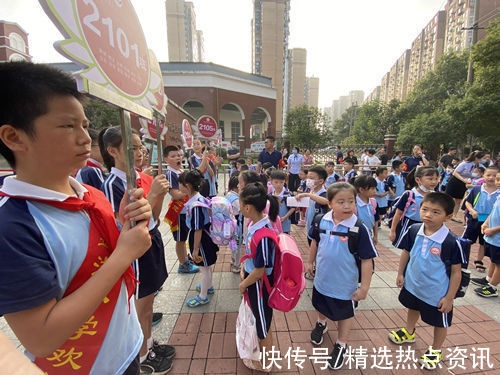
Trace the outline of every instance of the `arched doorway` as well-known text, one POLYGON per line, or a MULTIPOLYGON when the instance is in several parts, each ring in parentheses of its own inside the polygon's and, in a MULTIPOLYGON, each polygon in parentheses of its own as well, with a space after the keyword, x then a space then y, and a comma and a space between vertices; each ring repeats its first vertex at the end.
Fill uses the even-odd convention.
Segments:
POLYGON ((205 114, 205 109, 202 103, 196 100, 188 100, 182 107, 182 108, 197 120, 200 117, 205 114))
POLYGON ((268 111, 261 107, 257 107, 252 113, 250 121, 250 141, 258 141, 262 140, 266 137, 268 130, 269 123, 271 123, 271 117, 268 111))
POLYGON ((231 141, 233 140, 238 141, 238 137, 243 134, 243 122, 245 118, 244 113, 242 109, 238 104, 234 103, 228 103, 223 105, 220 112, 219 120, 219 125, 222 132, 222 139, 226 141, 231 141))

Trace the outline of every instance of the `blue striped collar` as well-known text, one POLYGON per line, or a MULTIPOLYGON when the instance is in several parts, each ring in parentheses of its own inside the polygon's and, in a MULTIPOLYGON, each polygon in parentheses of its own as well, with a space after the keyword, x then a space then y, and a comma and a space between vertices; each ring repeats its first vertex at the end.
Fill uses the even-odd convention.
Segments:
POLYGON ((248 233, 249 235, 254 233, 258 230, 266 226, 269 226, 270 228, 270 222, 267 215, 265 215, 264 218, 255 223, 252 223, 248 228, 248 233))

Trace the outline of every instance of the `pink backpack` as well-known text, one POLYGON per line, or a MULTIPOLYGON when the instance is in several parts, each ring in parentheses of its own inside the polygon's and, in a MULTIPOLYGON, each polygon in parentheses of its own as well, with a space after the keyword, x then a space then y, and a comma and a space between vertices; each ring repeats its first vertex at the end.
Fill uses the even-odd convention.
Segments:
POLYGON ((300 252, 293 238, 286 234, 282 233, 277 236, 273 229, 265 228, 261 228, 254 233, 250 244, 251 254, 247 254, 241 258, 240 264, 246 259, 251 258, 255 258, 256 254, 257 246, 262 239, 266 237, 270 238, 275 244, 275 257, 273 270, 274 286, 271 287, 266 273, 262 276, 261 291, 262 294, 262 285, 265 284, 269 295, 268 305, 272 308, 284 312, 291 311, 297 304, 305 288, 304 266, 300 252))

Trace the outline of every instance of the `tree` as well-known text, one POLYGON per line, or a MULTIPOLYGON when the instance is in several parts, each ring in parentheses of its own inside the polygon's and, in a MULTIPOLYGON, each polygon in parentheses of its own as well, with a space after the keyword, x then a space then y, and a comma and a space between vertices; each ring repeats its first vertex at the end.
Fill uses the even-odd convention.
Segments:
POLYGON ((106 127, 111 126, 120 125, 120 121, 119 110, 116 108, 94 99, 89 99, 88 103, 85 106, 85 112, 88 119, 91 127, 98 130, 106 127))
POLYGON ((311 149, 321 148, 332 144, 333 134, 326 115, 322 114, 316 107, 308 107, 307 105, 303 105, 294 108, 287 113, 286 121, 285 123, 286 139, 289 140, 292 146, 298 146, 302 148, 311 149))
POLYGON ((349 137, 355 122, 357 114, 360 108, 356 106, 351 106, 342 114, 340 118, 335 121, 333 128, 333 132, 335 140, 339 143, 343 142, 347 137, 349 137))

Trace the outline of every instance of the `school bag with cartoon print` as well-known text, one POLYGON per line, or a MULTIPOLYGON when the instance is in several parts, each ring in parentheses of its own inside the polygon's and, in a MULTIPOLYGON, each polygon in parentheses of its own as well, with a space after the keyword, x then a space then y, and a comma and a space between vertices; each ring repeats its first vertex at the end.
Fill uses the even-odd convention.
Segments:
MULTIPOLYGON (((441 245, 441 252, 440 256, 446 268, 446 272, 449 278, 451 274, 451 253, 450 249, 454 249, 455 241, 462 250, 460 253, 461 257, 461 282, 454 298, 459 298, 464 297, 470 282, 471 273, 468 268, 471 244, 470 240, 464 238, 458 237, 450 231, 441 245)), ((415 223, 408 229, 409 243, 414 244, 417 235, 423 223, 415 223)))
POLYGON ((202 199, 192 202, 187 209, 187 223, 191 222, 191 217, 192 208, 199 207, 203 207, 208 209, 210 217, 210 230, 205 232, 210 236, 214 244, 228 246, 232 252, 237 249, 237 222, 232 212, 232 206, 228 199, 221 197, 215 197, 211 199, 203 197, 202 199))
MULTIPOLYGON (((340 232, 320 229, 320 223, 324 215, 325 214, 319 214, 321 215, 316 215, 313 221, 312 226, 318 233, 336 236, 343 237, 348 236, 348 242, 347 242, 349 251, 353 256, 355 260, 358 270, 358 282, 361 282, 361 259, 359 256, 358 246, 359 242, 359 231, 361 226, 364 225, 362 219, 361 221, 358 217, 353 227, 349 228, 347 232, 340 232)), ((372 274, 375 270, 375 262, 372 257, 372 263, 373 269, 372 274)))

